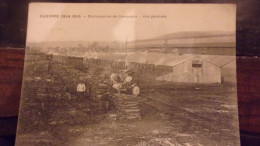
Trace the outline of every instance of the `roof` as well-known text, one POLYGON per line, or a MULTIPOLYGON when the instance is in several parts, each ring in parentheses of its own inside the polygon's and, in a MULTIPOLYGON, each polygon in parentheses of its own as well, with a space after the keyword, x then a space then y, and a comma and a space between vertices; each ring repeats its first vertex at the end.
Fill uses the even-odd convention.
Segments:
POLYGON ((236 59, 236 56, 213 55, 205 55, 191 54, 187 54, 179 55, 178 53, 174 53, 174 52, 170 53, 158 52, 145 51, 143 52, 130 52, 126 55, 125 53, 100 53, 94 52, 82 54, 77 54, 79 55, 73 54, 72 56, 84 57, 89 58, 99 59, 108 60, 112 60, 123 61, 140 63, 147 64, 161 65, 170 66, 174 66, 181 63, 191 60, 198 57, 218 67, 223 67, 233 62, 234 63, 236 59))
POLYGON ((201 57, 209 62, 211 62, 213 64, 217 65, 219 67, 223 67, 231 63, 236 61, 236 56, 232 56, 216 55, 201 55, 201 57))
POLYGON ((175 53, 167 53, 149 52, 141 52, 143 53, 139 53, 128 55, 127 60, 130 62, 135 62, 149 64, 160 65, 173 66, 175 65, 191 59, 197 56, 193 54, 189 54, 179 55, 175 53))
POLYGON ((134 62, 150 64, 161 65, 171 66, 175 66, 179 64, 193 59, 198 58, 202 59, 218 67, 220 67, 230 61, 230 59, 234 59, 231 57, 227 56, 223 56, 224 58, 222 63, 221 61, 222 56, 218 55, 205 55, 189 54, 185 54, 181 55, 173 53, 163 53, 147 52, 143 52, 141 53, 128 55, 128 61, 130 62, 134 62), (215 60, 210 61, 213 57, 215 60), (215 59, 218 58, 218 60, 215 59))

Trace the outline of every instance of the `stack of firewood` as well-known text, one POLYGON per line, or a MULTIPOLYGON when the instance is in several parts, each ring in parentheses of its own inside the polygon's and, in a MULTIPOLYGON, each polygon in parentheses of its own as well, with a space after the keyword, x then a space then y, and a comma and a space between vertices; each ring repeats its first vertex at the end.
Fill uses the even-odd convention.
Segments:
POLYGON ((141 119, 140 113, 140 109, 138 99, 137 101, 136 97, 133 97, 132 95, 126 95, 122 94, 118 96, 119 98, 117 104, 119 112, 118 118, 116 119, 123 120, 130 120, 141 119))

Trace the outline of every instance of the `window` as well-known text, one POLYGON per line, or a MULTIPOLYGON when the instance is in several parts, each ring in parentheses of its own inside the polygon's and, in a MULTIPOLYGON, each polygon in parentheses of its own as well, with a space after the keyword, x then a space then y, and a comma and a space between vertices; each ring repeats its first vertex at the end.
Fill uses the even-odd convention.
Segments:
POLYGON ((202 66, 202 61, 200 60, 192 60, 192 67, 196 67, 201 68, 202 66))

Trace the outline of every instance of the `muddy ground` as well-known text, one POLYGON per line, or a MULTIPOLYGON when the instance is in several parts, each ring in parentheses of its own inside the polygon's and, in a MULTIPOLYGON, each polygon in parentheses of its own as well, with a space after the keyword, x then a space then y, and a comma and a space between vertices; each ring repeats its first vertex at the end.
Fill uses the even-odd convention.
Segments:
MULTIPOLYGON (((76 94, 67 95, 63 87, 67 83, 59 81, 66 79, 66 72, 62 77, 42 72, 41 74, 37 73, 27 74, 29 75, 24 77, 23 90, 23 98, 21 101, 21 106, 16 144, 25 146, 32 145, 49 145, 102 146, 130 146, 134 145, 141 146, 177 146, 181 145, 188 146, 203 145, 222 146, 226 145, 235 146, 239 144, 237 109, 236 93, 235 86, 230 84, 190 85, 186 85, 157 82, 141 82, 139 85, 142 93, 137 97, 133 97, 139 108, 138 113, 139 118, 129 119, 118 119, 121 111, 116 108, 104 110, 99 100, 88 97, 79 98, 76 94)), ((116 100, 127 95, 111 93, 116 100)))
MULTIPOLYGON (((141 119, 119 121, 108 118, 107 113, 90 113, 85 105, 91 102, 86 99, 79 102, 75 101, 71 102, 67 101, 45 102, 40 101, 32 103, 27 103, 23 104, 23 118, 20 119, 21 133, 18 137, 18 143, 21 145, 102 145, 163 145, 228 145, 238 145, 237 128, 231 128, 237 126, 236 103, 234 92, 223 93, 223 91, 218 91, 218 96, 216 93, 208 92, 203 89, 196 87, 197 89, 176 89, 171 91, 167 90, 167 92, 161 89, 154 91, 151 89, 142 89, 142 93, 138 98, 141 111, 141 119), (194 115, 190 115, 190 112, 213 120, 207 121, 205 125, 202 120, 198 122, 199 117, 194 119, 194 115), (175 112, 175 107, 184 110, 175 112), (219 122, 214 124, 214 121, 219 122)), ((221 87, 214 87, 219 90, 221 87)))

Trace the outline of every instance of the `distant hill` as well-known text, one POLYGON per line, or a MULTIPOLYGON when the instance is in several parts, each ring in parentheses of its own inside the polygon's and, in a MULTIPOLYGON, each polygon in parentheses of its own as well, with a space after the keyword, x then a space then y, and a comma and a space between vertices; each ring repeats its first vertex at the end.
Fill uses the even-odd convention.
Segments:
POLYGON ((217 31, 209 31, 203 32, 197 31, 193 31, 191 32, 183 32, 171 33, 155 37, 150 39, 146 39, 133 41, 134 42, 143 42, 148 41, 163 40, 168 39, 166 40, 175 39, 188 39, 205 38, 220 37, 235 36, 235 32, 231 32, 217 31))
POLYGON ((226 32, 216 31, 212 31, 210 32, 185 32, 171 33, 151 38, 151 39, 136 40, 136 41, 129 42, 129 46, 128 44, 129 49, 135 50, 154 48, 164 48, 166 43, 169 48, 186 48, 184 47, 191 48, 199 48, 197 47, 206 48, 234 48, 236 44, 236 41, 235 32, 226 32))

